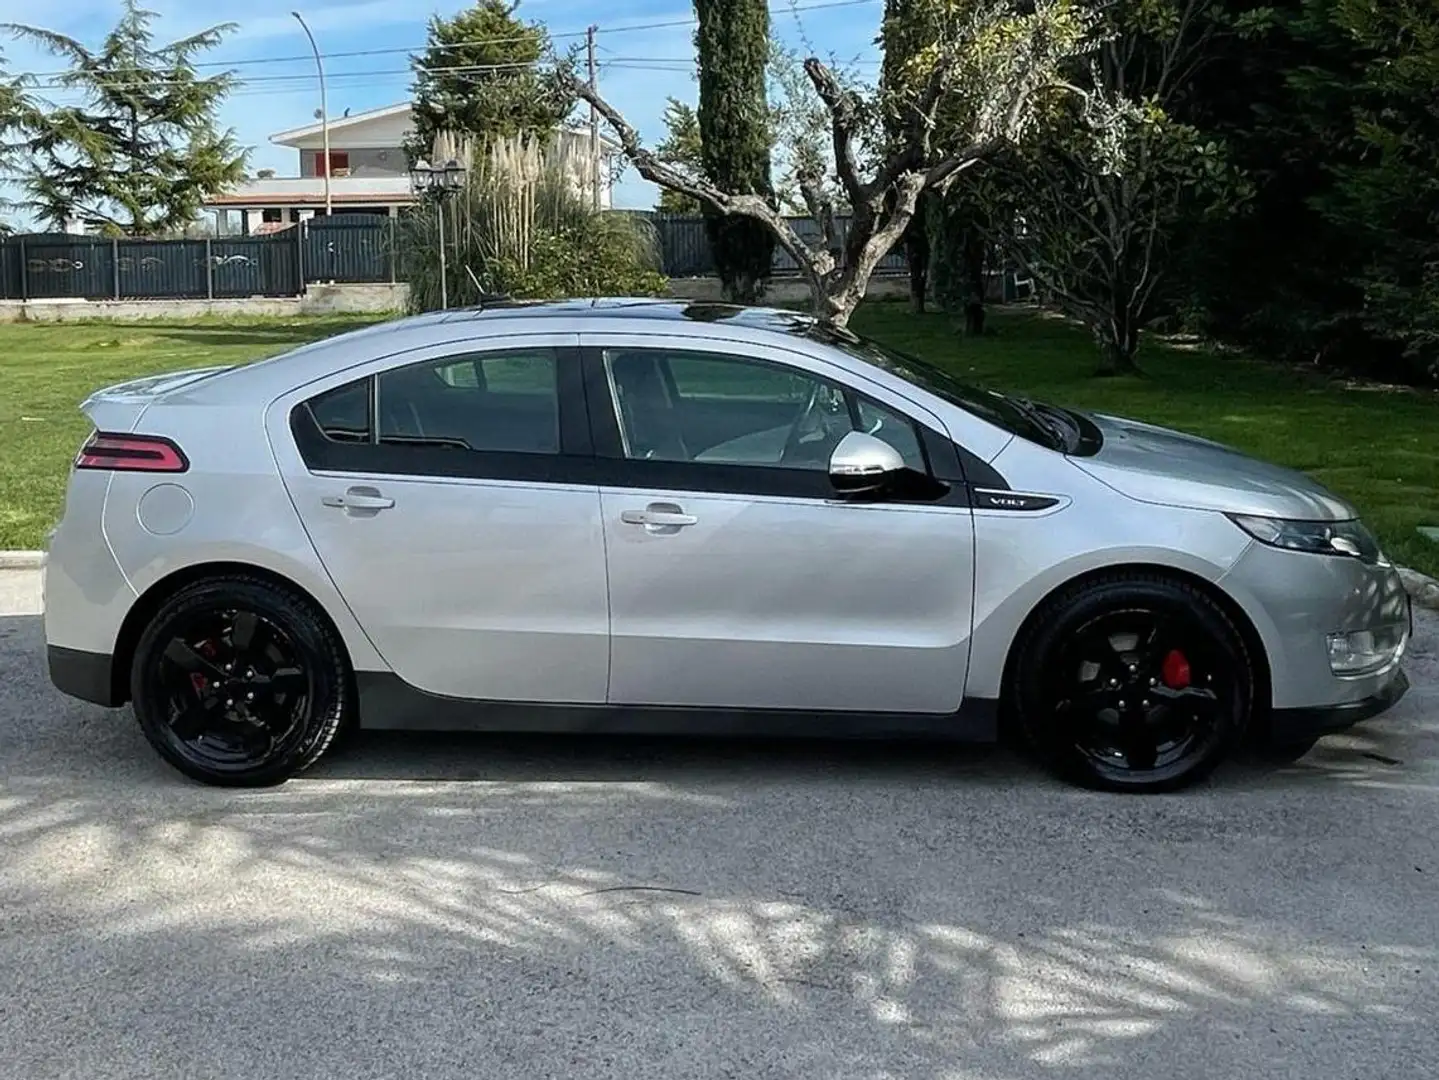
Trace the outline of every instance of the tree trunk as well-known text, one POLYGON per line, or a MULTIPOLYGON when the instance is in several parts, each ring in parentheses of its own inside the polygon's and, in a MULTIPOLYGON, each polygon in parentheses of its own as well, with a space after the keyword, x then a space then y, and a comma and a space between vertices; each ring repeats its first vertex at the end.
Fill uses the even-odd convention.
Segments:
POLYGON ((1139 345, 1138 330, 1129 312, 1116 312, 1113 317, 1096 328, 1095 334, 1101 354, 1102 365, 1099 374, 1104 375, 1130 375, 1140 373, 1136 358, 1139 345))
POLYGON ((921 196, 914 215, 906 229, 904 237, 904 246, 908 270, 911 311, 918 314, 925 314, 928 289, 928 276, 930 257, 930 246, 926 220, 924 214, 924 205, 930 196, 927 192, 921 196))
POLYGON ((966 298, 965 313, 967 335, 975 337, 984 335, 986 316, 986 246, 980 231, 971 225, 966 228, 963 251, 964 273, 966 298))

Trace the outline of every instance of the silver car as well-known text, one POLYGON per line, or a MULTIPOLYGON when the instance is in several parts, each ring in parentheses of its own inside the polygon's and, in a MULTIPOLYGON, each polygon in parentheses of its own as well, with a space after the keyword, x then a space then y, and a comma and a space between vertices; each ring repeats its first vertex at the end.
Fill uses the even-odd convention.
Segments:
POLYGON ((96 429, 78 454, 45 572, 45 623, 51 679, 64 692, 111 708, 130 701, 147 738, 165 759, 188 776, 221 786, 275 784, 316 761, 345 728, 716 733, 991 740, 1010 729, 1056 771, 1081 783, 1129 792, 1173 789, 1202 777, 1246 738, 1298 746, 1382 711, 1400 698, 1411 613, 1400 579, 1350 505, 1307 477, 1175 431, 976 390, 928 364, 793 313, 684 302, 615 300, 499 305, 391 321, 245 366, 168 374, 100 390, 81 406, 96 429))

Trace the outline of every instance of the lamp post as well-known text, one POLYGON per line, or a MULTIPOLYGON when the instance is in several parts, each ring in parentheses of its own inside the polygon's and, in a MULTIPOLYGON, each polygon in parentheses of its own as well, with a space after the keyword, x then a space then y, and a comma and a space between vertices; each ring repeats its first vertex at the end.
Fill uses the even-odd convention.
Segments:
POLYGON ((415 195, 422 199, 427 195, 435 196, 438 228, 439 261, 442 309, 448 309, 447 260, 445 248, 444 203, 447 196, 460 190, 464 185, 466 170, 457 160, 452 159, 442 166, 433 166, 423 160, 416 162, 410 171, 411 187, 415 195))
POLYGON ((323 172, 326 215, 330 216, 333 212, 331 194, 331 162, 326 83, 322 59, 314 37, 304 19, 298 11, 291 11, 292 15, 300 24, 310 42, 317 67, 319 79, 324 172, 323 172))

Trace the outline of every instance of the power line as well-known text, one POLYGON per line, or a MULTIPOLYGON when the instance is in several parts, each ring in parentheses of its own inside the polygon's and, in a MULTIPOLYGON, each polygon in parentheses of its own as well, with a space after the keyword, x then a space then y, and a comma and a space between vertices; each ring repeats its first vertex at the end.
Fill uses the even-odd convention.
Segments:
MULTIPOLYGON (((377 57, 462 49, 483 46, 524 43, 533 39, 529 36, 509 36, 444 45, 355 50, 320 54, 323 60, 377 57)), ((239 58, 231 61, 209 61, 193 64, 195 69, 226 69, 267 64, 313 63, 313 54, 287 56, 239 58)), ((600 34, 618 34, 696 25, 697 20, 691 16, 686 18, 627 25, 599 29, 600 34)), ((784 11, 801 12, 874 5, 882 0, 821 0, 810 4, 786 3, 784 11)), ((55 78, 69 74, 71 69, 22 72, 15 77, 32 79, 55 78)), ((585 38, 587 30, 548 33, 551 41, 585 38)))

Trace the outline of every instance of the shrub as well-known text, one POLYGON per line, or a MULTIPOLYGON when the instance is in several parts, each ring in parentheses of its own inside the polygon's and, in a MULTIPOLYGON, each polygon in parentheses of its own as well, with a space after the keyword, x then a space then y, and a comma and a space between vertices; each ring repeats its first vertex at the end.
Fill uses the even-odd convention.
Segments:
POLYGON ((484 294, 505 294, 518 299, 552 299, 576 296, 659 295, 668 285, 660 272, 657 239, 652 226, 642 216, 594 209, 587 190, 588 161, 565 136, 548 140, 522 135, 494 140, 477 151, 463 144, 456 156, 469 163, 464 189, 440 205, 429 199, 406 214, 398 231, 401 263, 410 286, 410 306, 415 312, 440 308, 440 214, 444 214, 447 296, 452 307, 477 303, 484 294))

